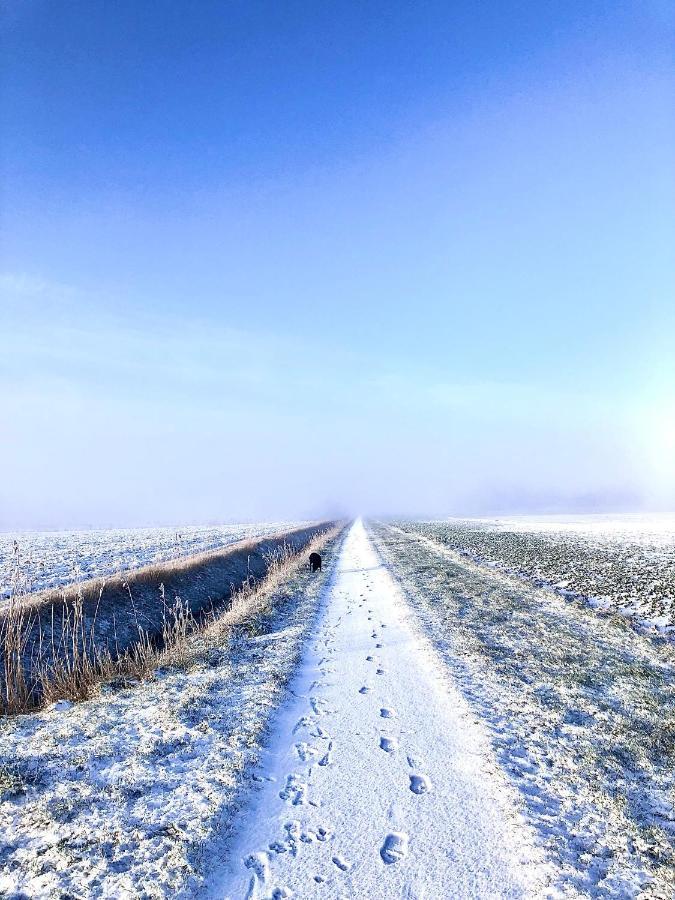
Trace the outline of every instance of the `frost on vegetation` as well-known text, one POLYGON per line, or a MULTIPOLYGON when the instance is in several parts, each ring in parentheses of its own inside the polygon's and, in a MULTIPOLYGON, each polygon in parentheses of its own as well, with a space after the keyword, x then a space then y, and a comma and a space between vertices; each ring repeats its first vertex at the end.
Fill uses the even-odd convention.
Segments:
POLYGON ((255 627, 234 626, 219 647, 209 644, 188 669, 161 669, 153 680, 130 687, 106 687, 97 699, 77 704, 56 704, 40 714, 3 719, 0 725, 0 896, 156 897, 191 896, 199 886, 208 856, 222 852, 227 823, 252 773, 270 715, 295 664, 306 632, 311 627, 325 574, 308 580, 298 573, 276 590, 266 611, 259 611, 255 627))
MULTIPOLYGON (((499 759, 521 796, 523 810, 560 871, 560 886, 566 895, 671 900, 675 893, 675 686, 675 648, 668 642, 656 642, 581 605, 568 603, 551 593, 444 551, 443 545, 418 540, 431 532, 433 524, 398 523, 401 527, 374 526, 374 532, 385 559, 400 579, 425 628, 476 711, 487 724, 499 759)), ((547 571, 546 544, 538 545, 536 565, 547 571)), ((442 534, 448 523, 438 523, 442 534)))
POLYGON ((589 516, 577 518, 556 517, 540 520, 525 517, 497 520, 455 520, 414 523, 416 531, 476 561, 528 578, 538 585, 550 587, 564 597, 585 599, 597 610, 618 613, 662 634, 675 633, 675 517, 662 515, 648 516, 589 516))
POLYGON ((177 528, 155 528, 13 533, 0 533, 0 599, 11 595, 46 589, 89 578, 109 575, 157 562, 216 549, 241 540, 259 537, 307 524, 278 522, 247 525, 191 526, 177 528))

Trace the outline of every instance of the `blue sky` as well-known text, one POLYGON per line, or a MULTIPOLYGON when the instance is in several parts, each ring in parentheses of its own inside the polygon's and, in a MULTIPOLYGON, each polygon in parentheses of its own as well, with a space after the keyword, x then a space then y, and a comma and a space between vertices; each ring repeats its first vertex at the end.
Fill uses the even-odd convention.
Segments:
POLYGON ((675 6, 672 2, 300 3, 213 2, 160 4, 26 1, 5 6, 2 23, 2 187, 0 422, 0 528, 302 517, 337 511, 441 515, 554 510, 653 509, 675 507, 675 360, 673 115, 675 6))

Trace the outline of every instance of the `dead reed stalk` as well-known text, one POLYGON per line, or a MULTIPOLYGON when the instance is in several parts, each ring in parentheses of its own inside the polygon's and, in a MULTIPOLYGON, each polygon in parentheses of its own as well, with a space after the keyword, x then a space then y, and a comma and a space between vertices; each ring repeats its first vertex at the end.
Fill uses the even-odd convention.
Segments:
POLYGON ((12 595, 9 602, 7 614, 0 627, 0 645, 2 649, 3 665, 0 704, 0 712, 11 714, 23 712, 31 705, 32 692, 26 675, 24 662, 31 625, 30 619, 21 605, 19 597, 12 595))
MULTIPOLYGON (((51 628, 46 642, 40 626, 38 641, 28 659, 28 644, 35 621, 29 607, 23 606, 21 595, 11 596, 6 616, 0 624, 0 652, 2 656, 0 715, 26 713, 61 700, 77 701, 92 698, 102 683, 118 678, 140 680, 150 677, 158 668, 188 665, 207 647, 221 643, 232 627, 255 618, 264 612, 277 588, 301 567, 309 552, 320 549, 340 532, 342 526, 338 525, 320 532, 301 550, 296 551, 286 542, 265 555, 266 575, 256 582, 250 575, 242 585, 232 587, 228 608, 196 619, 185 602, 177 595, 172 605, 167 603, 164 593, 164 584, 160 584, 160 596, 164 611, 162 632, 154 640, 136 619, 137 640, 124 651, 113 654, 106 643, 99 645, 96 640, 96 617, 98 605, 91 622, 84 614, 85 598, 81 590, 67 603, 64 595, 60 607, 60 633, 57 638, 53 603, 51 609, 51 628)), ((99 603, 106 582, 99 581, 99 603)))

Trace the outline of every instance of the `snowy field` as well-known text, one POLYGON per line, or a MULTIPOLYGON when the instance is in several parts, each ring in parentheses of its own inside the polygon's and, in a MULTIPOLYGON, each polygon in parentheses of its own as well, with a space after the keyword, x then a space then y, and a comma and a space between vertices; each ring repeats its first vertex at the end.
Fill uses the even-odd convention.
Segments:
POLYGON ((190 669, 163 671, 147 684, 109 687, 98 699, 0 721, 0 896, 117 898, 327 898, 495 900, 671 900, 675 894, 675 646, 635 629, 622 617, 606 615, 493 565, 480 564, 415 523, 356 523, 325 555, 324 571, 316 578, 302 571, 279 590, 270 614, 233 630, 225 645, 209 649, 190 669))
POLYGON ((307 524, 298 522, 279 522, 239 525, 207 526, 188 526, 177 528, 154 528, 40 532, 0 533, 0 598, 7 598, 13 589, 20 592, 35 591, 89 578, 108 575, 176 557, 214 549, 245 539, 258 537, 307 524))
POLYGON ((675 895, 675 647, 635 631, 621 618, 602 618, 584 603, 571 603, 555 593, 488 566, 482 566, 429 535, 430 529, 411 523, 405 529, 381 524, 374 526, 375 540, 385 561, 401 583, 424 628, 474 712, 488 730, 502 767, 521 796, 524 812, 560 872, 559 885, 565 896, 672 900, 675 895))
POLYGON ((506 519, 454 519, 436 522, 396 523, 408 530, 412 528, 470 558, 531 579, 537 584, 549 586, 564 596, 587 599, 595 608, 620 613, 666 634, 675 624, 675 515, 658 515, 514 517, 506 519))
MULTIPOLYGON (((166 670, 147 683, 107 687, 99 698, 73 705, 65 701, 37 714, 0 719, 0 898, 146 898, 193 897, 202 885, 209 861, 220 858, 234 812, 256 782, 256 766, 271 714, 281 700, 315 618, 328 572, 310 578, 304 570, 278 590, 268 615, 233 630, 224 646, 210 649, 188 670, 166 670)), ((329 565, 332 550, 323 550, 329 565)))

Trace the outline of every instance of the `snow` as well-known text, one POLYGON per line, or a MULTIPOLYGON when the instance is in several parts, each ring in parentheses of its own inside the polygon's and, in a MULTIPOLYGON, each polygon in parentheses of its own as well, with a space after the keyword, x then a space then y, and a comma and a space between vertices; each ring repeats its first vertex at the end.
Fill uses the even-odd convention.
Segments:
POLYGON ((629 619, 639 628, 664 636, 672 631, 675 638, 675 516, 671 514, 634 515, 532 516, 489 519, 452 519, 434 522, 396 523, 406 530, 413 529, 484 565, 525 577, 540 586, 547 586, 569 600, 583 600, 601 612, 618 614, 629 619))
POLYGON ((292 699, 277 714, 271 743, 260 771, 262 788, 234 826, 237 834, 225 871, 211 876, 208 898, 343 897, 391 898, 398 897, 540 897, 549 875, 527 827, 522 823, 510 789, 498 770, 484 732, 466 700, 444 676, 433 650, 418 630, 410 610, 377 557, 361 521, 349 532, 323 612, 292 687, 292 699))
POLYGON ((555 886, 574 897, 671 899, 675 894, 675 771, 673 763, 675 756, 675 649, 668 642, 654 640, 626 626, 624 619, 602 618, 584 604, 569 602, 550 590, 477 563, 429 536, 429 529, 410 523, 404 529, 379 523, 372 528, 378 550, 403 587, 419 621, 454 680, 489 733, 501 767, 521 797, 525 817, 538 834, 558 872, 555 886))
MULTIPOLYGON (((324 571, 315 577, 303 572, 279 588, 269 614, 234 630, 222 648, 208 648, 191 668, 164 670, 146 684, 108 686, 99 698, 80 704, 60 703, 39 714, 0 720, 0 895, 10 897, 167 898, 388 898, 645 898, 667 900, 675 895, 675 743, 675 647, 637 634, 622 621, 506 573, 501 563, 488 569, 431 536, 428 526, 395 527, 357 522, 341 547, 324 550, 324 571)), ((562 593, 578 577, 561 569, 556 580, 562 593)))
POLYGON ((634 514, 601 514, 536 516, 530 515, 462 520, 458 520, 472 523, 489 525, 498 530, 502 530, 526 533, 537 532, 548 532, 554 535, 566 533, 586 536, 593 535, 601 542, 636 542, 671 547, 675 533, 675 513, 636 513, 634 514))
MULTIPOLYGON (((210 853, 219 853, 222 836, 242 795, 246 793, 271 714, 279 702, 313 622, 327 573, 310 576, 304 571, 278 590, 270 614, 233 631, 223 647, 207 649, 194 667, 159 672, 154 680, 140 684, 107 687, 99 698, 76 704, 63 701, 38 714, 0 719, 0 897, 192 897, 202 881, 205 862, 210 853)), ((322 552, 330 564, 330 546, 322 552)))
POLYGON ((155 562, 218 548, 234 542, 266 535, 306 524, 277 522, 246 525, 205 526, 182 526, 178 528, 156 528, 0 533, 0 598, 9 596, 13 588, 21 592, 35 591, 89 578, 109 575, 155 562))

